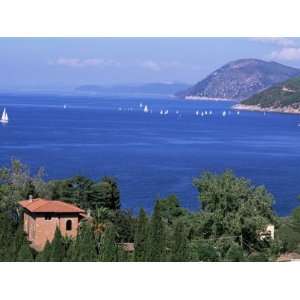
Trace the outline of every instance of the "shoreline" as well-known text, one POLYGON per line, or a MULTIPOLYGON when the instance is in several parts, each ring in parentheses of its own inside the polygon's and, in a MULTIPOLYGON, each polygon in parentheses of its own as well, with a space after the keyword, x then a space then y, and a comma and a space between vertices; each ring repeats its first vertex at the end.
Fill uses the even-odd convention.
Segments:
POLYGON ((231 102, 235 102, 237 101, 232 99, 218 98, 205 97, 197 96, 185 96, 184 99, 186 100, 190 100, 207 101, 218 101, 231 102))
POLYGON ((266 112, 275 113, 294 114, 300 114, 300 109, 296 109, 290 106, 279 108, 281 107, 276 108, 272 107, 267 108, 263 108, 258 105, 251 105, 237 104, 232 106, 232 109, 236 110, 240 110, 258 112, 266 112))

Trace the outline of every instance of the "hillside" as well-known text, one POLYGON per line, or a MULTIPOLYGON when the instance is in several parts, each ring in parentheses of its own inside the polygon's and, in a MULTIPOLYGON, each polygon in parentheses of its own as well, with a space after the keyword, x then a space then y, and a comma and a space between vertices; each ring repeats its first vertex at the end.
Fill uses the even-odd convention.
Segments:
POLYGON ((201 99, 205 98, 216 99, 225 99, 240 100, 245 99, 269 87, 293 77, 300 76, 300 70, 295 68, 290 67, 274 62, 270 62, 254 59, 241 59, 229 63, 218 69, 201 81, 192 87, 184 91, 177 93, 177 96, 186 98, 187 99, 201 99))
POLYGON ((259 110, 273 111, 295 113, 300 113, 300 77, 296 77, 288 80, 282 83, 268 89, 253 96, 246 100, 242 101, 240 105, 238 106, 240 109, 259 110))

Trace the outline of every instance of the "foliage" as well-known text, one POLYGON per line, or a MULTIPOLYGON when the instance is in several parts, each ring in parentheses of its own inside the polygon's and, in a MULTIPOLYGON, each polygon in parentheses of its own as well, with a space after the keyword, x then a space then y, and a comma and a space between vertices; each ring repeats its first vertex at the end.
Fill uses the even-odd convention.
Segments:
POLYGON ((134 243, 135 247, 135 251, 134 253, 135 257, 135 261, 144 261, 146 260, 148 231, 148 219, 146 213, 144 209, 141 209, 139 215, 137 224, 136 229, 134 243))
POLYGON ((108 262, 112 262, 117 261, 118 245, 117 247, 116 240, 116 232, 114 226, 109 226, 111 227, 108 227, 104 234, 100 250, 100 261, 108 262))

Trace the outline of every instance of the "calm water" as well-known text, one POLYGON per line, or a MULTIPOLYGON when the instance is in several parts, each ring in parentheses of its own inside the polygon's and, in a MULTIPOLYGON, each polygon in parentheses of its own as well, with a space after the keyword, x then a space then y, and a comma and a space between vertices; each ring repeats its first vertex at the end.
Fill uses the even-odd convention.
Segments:
POLYGON ((216 102, 186 102, 165 97, 160 98, 117 96, 86 97, 56 96, 30 96, 0 96, 0 109, 6 106, 11 122, 5 126, 0 126, 0 165, 8 164, 11 157, 17 158, 30 165, 32 169, 42 166, 46 168, 48 178, 62 178, 78 174, 89 176, 97 179, 105 175, 116 176, 120 184, 123 207, 137 209, 141 207, 151 209, 157 197, 176 193, 184 206, 193 209, 198 207, 197 193, 192 184, 192 178, 207 170, 219 172, 229 168, 234 170, 237 174, 250 178, 255 184, 264 184, 276 197, 275 209, 281 215, 287 215, 298 203, 297 196, 300 192, 300 129, 297 125, 300 121, 299 116, 242 112, 239 116, 233 112, 224 117, 220 114, 225 110, 229 111, 232 103, 216 102), (213 110, 213 116, 196 117, 195 113, 196 109, 200 111, 213 110), (144 114, 139 106, 140 102, 147 104, 152 113, 144 114), (160 109, 168 109, 169 113, 166 117, 159 114, 160 109), (181 114, 174 114, 177 109, 181 114), (65 103, 67 108, 62 108, 65 103))

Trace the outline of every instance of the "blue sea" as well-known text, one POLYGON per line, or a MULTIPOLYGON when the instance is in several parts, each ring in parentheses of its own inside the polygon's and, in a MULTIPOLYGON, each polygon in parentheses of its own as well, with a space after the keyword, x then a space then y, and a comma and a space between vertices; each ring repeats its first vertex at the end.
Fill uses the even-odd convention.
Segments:
POLYGON ((0 126, 0 165, 8 165, 11 158, 17 158, 30 165, 32 172, 41 166, 45 167, 48 179, 69 177, 75 175, 85 175, 97 180, 106 175, 115 176, 119 182, 123 207, 132 209, 135 213, 141 207, 151 210, 156 199, 175 193, 179 198, 183 206, 193 210, 199 207, 198 195, 191 181, 205 170, 216 172, 232 169, 237 175, 247 177, 256 185, 265 185, 275 198, 274 208, 279 215, 287 215, 300 203, 297 197, 300 193, 300 126, 300 116, 295 115, 248 112, 238 114, 230 109, 233 102, 185 101, 165 96, 154 96, 106 95, 98 96, 46 95, 25 95, 0 95, 0 110, 6 107, 10 120, 9 124, 0 126), (139 104, 146 104, 151 112, 145 114, 139 104), (169 110, 169 115, 160 115, 160 110, 169 110), (201 111, 213 112, 201 118, 201 111), (226 117, 222 116, 222 111, 226 111, 226 117), (199 110, 199 117, 194 113, 199 110))

